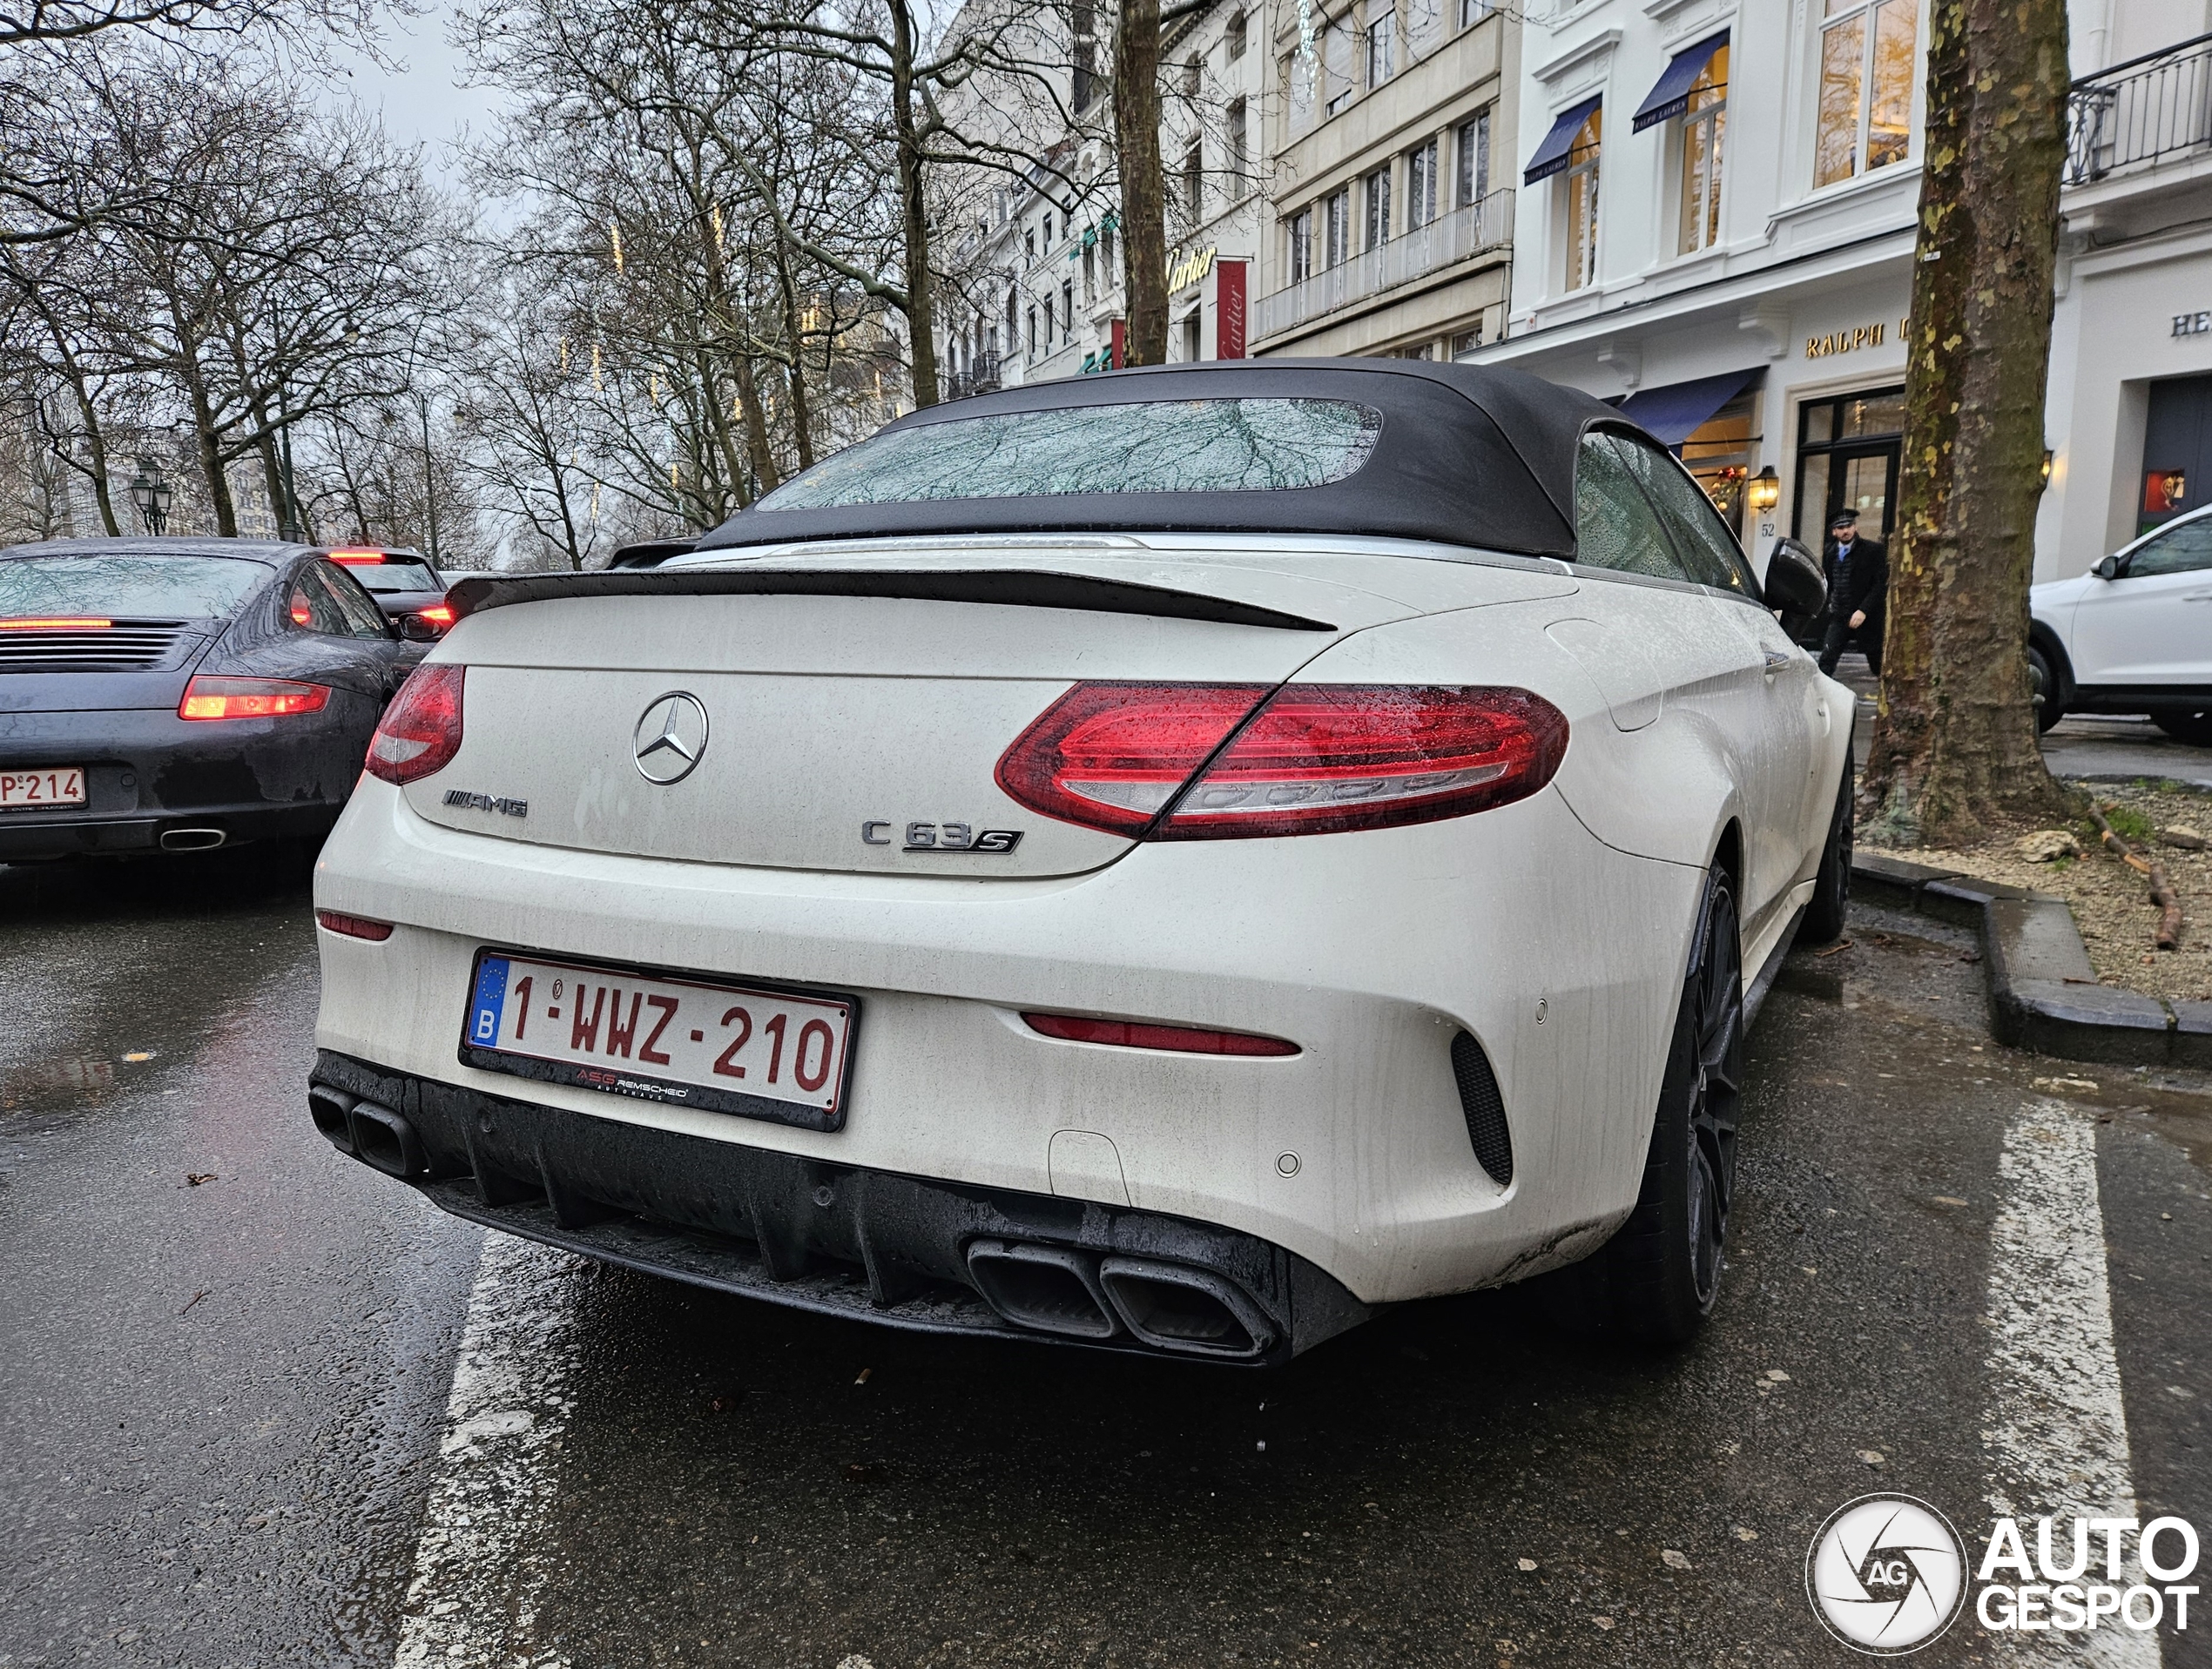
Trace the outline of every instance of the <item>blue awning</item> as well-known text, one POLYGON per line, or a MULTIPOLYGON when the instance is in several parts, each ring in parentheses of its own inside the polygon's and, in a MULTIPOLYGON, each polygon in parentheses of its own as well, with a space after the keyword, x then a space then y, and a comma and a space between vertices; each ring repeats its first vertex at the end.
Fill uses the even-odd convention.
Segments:
POLYGON ((1538 148, 1524 174, 1524 185, 1532 185, 1568 167, 1574 140, 1590 115, 1600 108, 1602 99, 1601 95, 1593 97, 1561 114, 1538 148))
POLYGON ((1677 448, 1755 378, 1763 375, 1764 367, 1748 369, 1638 391, 1623 400, 1618 408, 1622 415, 1640 425, 1667 448, 1677 448))
POLYGON ((1729 44, 1730 31, 1724 30, 1676 54, 1632 119, 1632 131, 1637 131, 1685 112, 1690 88, 1716 53, 1729 44))

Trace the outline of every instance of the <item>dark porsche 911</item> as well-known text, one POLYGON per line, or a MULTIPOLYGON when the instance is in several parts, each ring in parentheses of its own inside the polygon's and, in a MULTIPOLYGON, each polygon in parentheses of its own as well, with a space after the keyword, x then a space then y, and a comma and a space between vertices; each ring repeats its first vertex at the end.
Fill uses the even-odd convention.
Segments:
POLYGON ((62 540, 0 549, 0 862, 89 854, 195 850, 274 837, 319 838, 334 821, 361 771, 368 742, 387 701, 419 656, 354 579, 311 549, 281 542, 174 538, 62 540))

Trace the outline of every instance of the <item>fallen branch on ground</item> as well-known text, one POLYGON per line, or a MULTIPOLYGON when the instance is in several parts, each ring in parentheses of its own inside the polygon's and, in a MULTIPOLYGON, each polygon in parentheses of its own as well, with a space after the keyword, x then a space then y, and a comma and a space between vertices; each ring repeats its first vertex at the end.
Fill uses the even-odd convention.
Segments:
POLYGON ((2154 939, 2158 950, 2171 951, 2178 947, 2183 920, 2181 903, 2158 859, 2146 857, 2114 830, 2103 813, 2111 807, 2101 809, 2092 804, 2089 814, 2100 831, 2101 844, 2148 879, 2150 901, 2161 906, 2161 918, 2154 939))

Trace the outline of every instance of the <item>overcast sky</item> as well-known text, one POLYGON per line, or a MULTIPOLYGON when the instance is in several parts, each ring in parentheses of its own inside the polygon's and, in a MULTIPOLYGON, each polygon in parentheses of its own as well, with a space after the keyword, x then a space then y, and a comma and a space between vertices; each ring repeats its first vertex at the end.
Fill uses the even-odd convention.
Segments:
POLYGON ((389 72, 365 59, 348 54, 344 62, 349 72, 334 80, 328 97, 338 102, 352 97, 372 111, 381 111, 388 133, 401 143, 423 143, 426 165, 434 178, 456 191, 463 185, 455 148, 465 135, 482 140, 493 133, 499 99, 487 90, 462 87, 465 64, 447 42, 449 12, 443 3, 432 3, 419 16, 409 19, 386 13, 386 52, 401 68, 389 72))

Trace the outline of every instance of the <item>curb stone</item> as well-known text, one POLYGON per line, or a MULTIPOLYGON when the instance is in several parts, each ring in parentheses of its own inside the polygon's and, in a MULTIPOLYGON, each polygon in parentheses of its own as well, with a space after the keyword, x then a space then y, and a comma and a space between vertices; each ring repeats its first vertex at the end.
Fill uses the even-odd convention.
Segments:
POLYGON ((1852 888, 1912 912, 1979 930, 1993 1033, 2000 1043, 2047 1055, 2100 1063, 2212 1068, 2212 1002, 2164 999, 2099 984, 2067 904, 2059 898, 1867 851, 1852 857, 1852 888))

